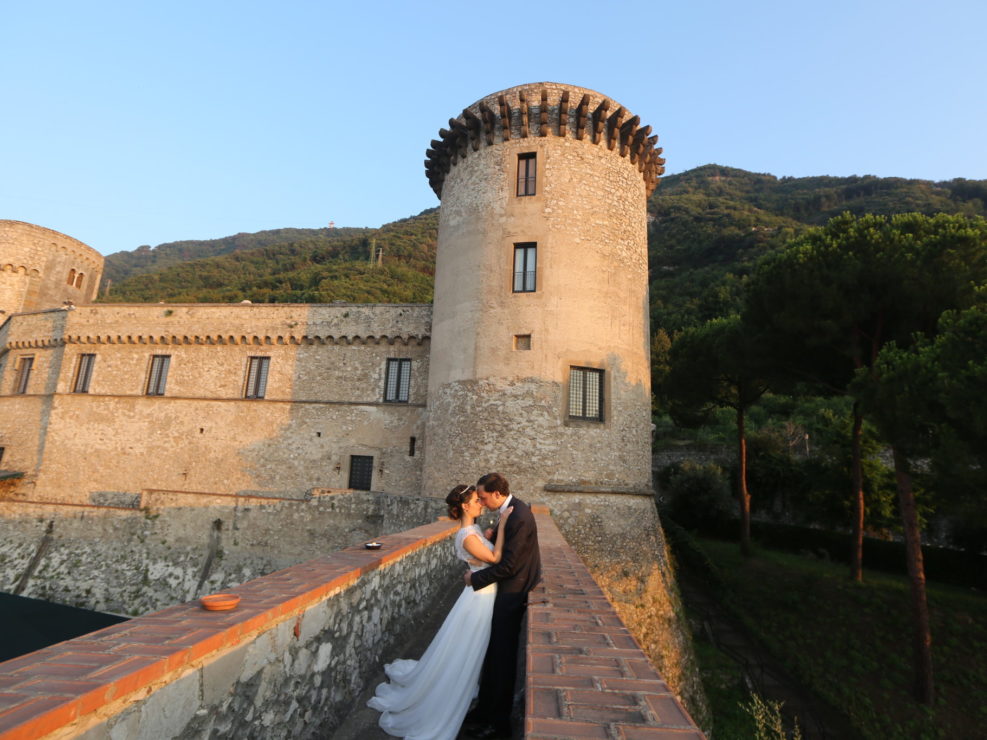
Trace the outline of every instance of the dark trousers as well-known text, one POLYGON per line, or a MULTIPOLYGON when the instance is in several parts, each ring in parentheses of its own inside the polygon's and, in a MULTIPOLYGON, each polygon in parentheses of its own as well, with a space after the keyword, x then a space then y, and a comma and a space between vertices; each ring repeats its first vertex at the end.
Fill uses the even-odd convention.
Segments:
POLYGON ((504 594, 498 596, 494 606, 490 639, 482 670, 477 705, 474 715, 478 720, 491 723, 498 731, 510 732, 510 722, 517 668, 517 657, 521 627, 526 607, 526 594, 504 594))

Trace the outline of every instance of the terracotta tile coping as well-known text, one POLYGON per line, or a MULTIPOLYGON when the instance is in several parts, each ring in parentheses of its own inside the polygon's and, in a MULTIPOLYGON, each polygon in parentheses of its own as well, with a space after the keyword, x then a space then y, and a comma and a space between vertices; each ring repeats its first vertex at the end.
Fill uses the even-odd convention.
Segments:
POLYGON ((226 612, 210 612, 201 608, 197 600, 176 605, 0 663, 0 739, 9 740, 41 737, 154 684, 162 684, 188 671, 215 653, 223 652, 251 639, 256 634, 296 616, 333 593, 354 583, 362 575, 395 562, 410 554, 452 536, 459 524, 444 518, 428 525, 376 538, 384 545, 379 551, 354 546, 286 568, 230 589, 242 598, 237 609, 226 612))
POLYGON ((545 506, 532 506, 538 527, 543 570, 543 582, 530 593, 527 626, 525 738, 674 738, 678 740, 700 739, 705 737, 659 675, 573 549, 565 541, 545 506))

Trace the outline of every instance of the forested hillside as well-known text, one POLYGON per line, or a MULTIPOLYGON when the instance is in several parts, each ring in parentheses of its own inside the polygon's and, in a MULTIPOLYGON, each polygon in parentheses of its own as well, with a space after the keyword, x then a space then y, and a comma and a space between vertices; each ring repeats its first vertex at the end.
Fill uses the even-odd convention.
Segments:
POLYGON ((738 310, 742 286, 757 258, 779 247, 808 226, 822 225, 841 212, 888 214, 908 212, 987 215, 987 181, 954 180, 940 183, 897 178, 857 177, 780 178, 717 165, 708 165, 665 178, 649 201, 649 254, 653 327, 672 332, 738 310))
POLYGON ((119 252, 108 255, 105 262, 104 281, 119 282, 134 275, 158 271, 172 265, 184 262, 297 241, 314 239, 335 240, 364 235, 375 230, 366 228, 308 229, 284 228, 253 233, 242 233, 218 239, 197 241, 187 240, 162 244, 152 249, 148 244, 129 252, 119 252))
MULTIPOLYGON (((325 303, 339 300, 353 302, 431 302, 438 211, 433 209, 411 218, 397 221, 376 229, 287 229, 234 237, 214 242, 178 242, 157 248, 169 248, 169 265, 156 271, 147 271, 113 284, 103 301, 124 302, 234 302, 325 303), (192 253, 203 251, 202 244, 213 250, 228 249, 232 240, 262 242, 277 238, 281 238, 258 248, 242 249, 207 258, 178 261, 173 259, 179 244, 192 253), (381 266, 373 265, 370 258, 380 249, 382 255, 381 266)), ((124 253, 118 253, 107 258, 108 263, 124 253)))
MULTIPOLYGON (((653 326, 672 332, 736 310, 742 286, 756 258, 778 247, 809 226, 820 225, 841 212, 889 214, 908 211, 984 214, 987 201, 987 181, 955 180, 943 183, 895 178, 859 177, 779 178, 716 165, 709 165, 665 178, 648 203, 650 276, 653 326)), ((431 300, 438 211, 433 210, 374 229, 281 229, 206 241, 181 241, 107 256, 106 278, 113 281, 105 301, 233 302, 246 299, 256 302, 427 302, 431 300), (383 248, 383 267, 371 266, 373 248, 383 248)))

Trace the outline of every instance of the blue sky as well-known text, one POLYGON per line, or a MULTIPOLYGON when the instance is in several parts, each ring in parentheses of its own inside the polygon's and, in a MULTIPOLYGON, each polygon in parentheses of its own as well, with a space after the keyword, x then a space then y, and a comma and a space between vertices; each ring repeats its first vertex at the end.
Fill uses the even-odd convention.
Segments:
POLYGON ((558 81, 595 89, 619 101, 659 133, 669 175, 711 162, 781 176, 869 174, 938 180, 987 178, 987 65, 982 36, 987 14, 984 0, 781 2, 702 0, 645 3, 530 0, 529 4, 425 2, 149 2, 11 2, 1 3, 0 217, 39 224, 69 234, 106 253, 182 239, 205 239, 280 227, 377 226, 439 205, 423 174, 424 150, 450 117, 484 95, 524 82, 558 81))

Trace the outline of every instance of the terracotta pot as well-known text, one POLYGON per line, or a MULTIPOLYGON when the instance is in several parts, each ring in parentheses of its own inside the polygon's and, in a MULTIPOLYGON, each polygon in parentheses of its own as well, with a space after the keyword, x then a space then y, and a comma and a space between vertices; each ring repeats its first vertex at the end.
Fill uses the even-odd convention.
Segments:
POLYGON ((234 594, 225 593, 204 596, 199 600, 204 609, 214 611, 230 610, 236 607, 240 601, 240 597, 234 594))

